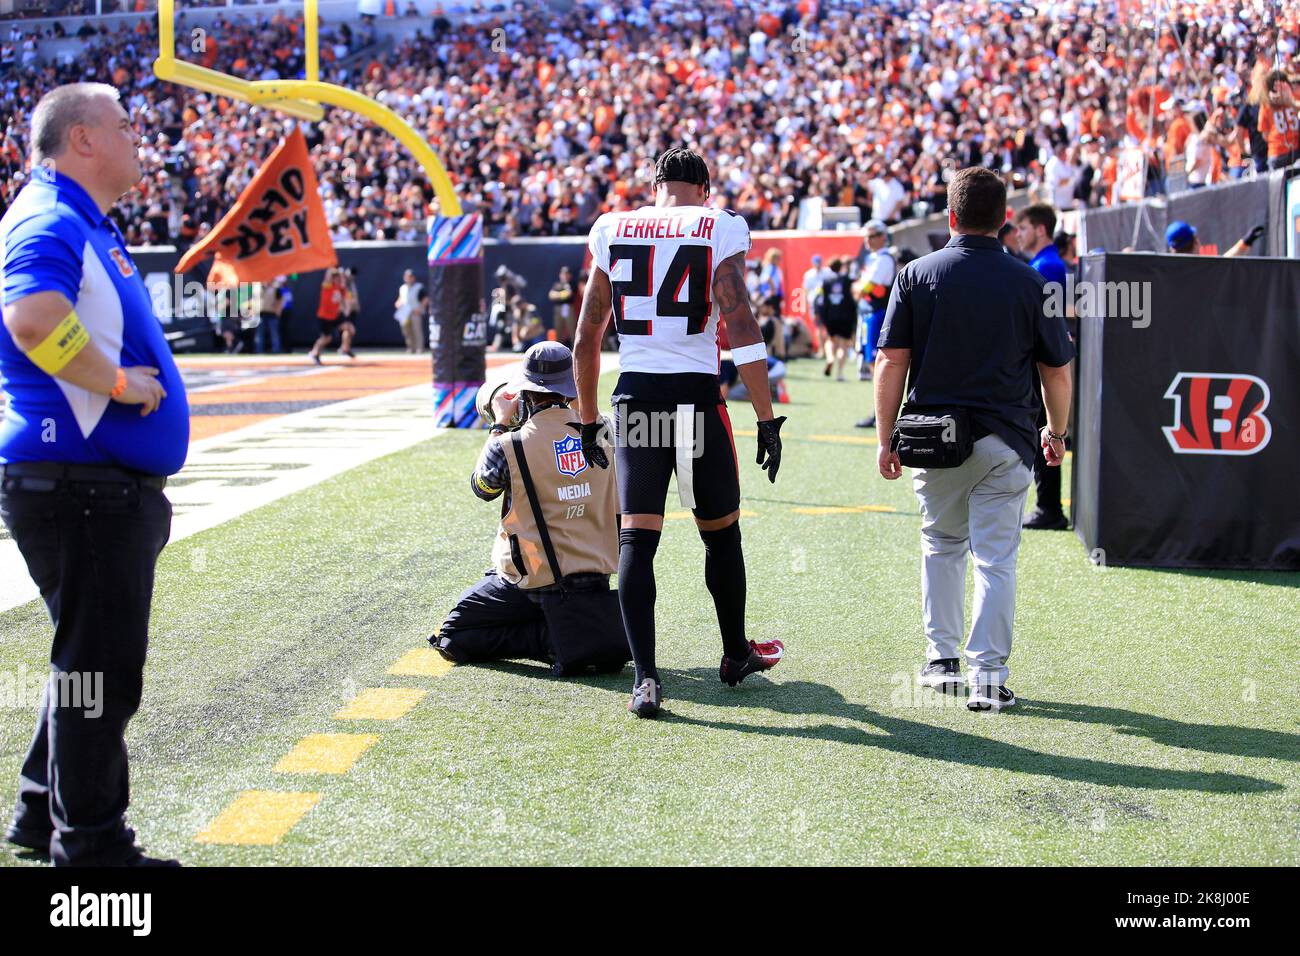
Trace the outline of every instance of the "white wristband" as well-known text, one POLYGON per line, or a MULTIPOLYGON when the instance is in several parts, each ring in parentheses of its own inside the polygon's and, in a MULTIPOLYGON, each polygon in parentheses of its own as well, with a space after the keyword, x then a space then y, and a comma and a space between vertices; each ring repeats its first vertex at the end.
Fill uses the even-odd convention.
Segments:
POLYGON ((731 349, 732 362, 737 366, 767 359, 767 351, 764 343, 760 342, 736 348, 731 349))

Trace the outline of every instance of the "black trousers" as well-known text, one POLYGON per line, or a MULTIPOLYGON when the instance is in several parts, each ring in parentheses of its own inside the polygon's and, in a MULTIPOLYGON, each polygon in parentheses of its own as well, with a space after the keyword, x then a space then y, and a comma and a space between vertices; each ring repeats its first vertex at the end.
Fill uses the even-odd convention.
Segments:
POLYGON ((13 825, 31 835, 51 833, 50 854, 55 864, 115 864, 135 856, 134 834, 123 821, 129 801, 128 757, 124 739, 125 727, 140 705, 155 565, 170 534, 172 508, 162 491, 119 482, 72 482, 47 493, 12 489, 7 481, 0 489, 0 518, 13 537, 46 604, 54 626, 51 669, 31 744, 21 770, 13 825), (60 675, 80 675, 81 700, 58 692, 73 684, 60 675), (94 709, 88 709, 84 689, 100 682, 94 709))
MULTIPOLYGON (((1063 507, 1061 499, 1062 477, 1062 467, 1048 467, 1040 440, 1035 438, 1034 477, 1036 492, 1036 509, 1052 516, 1063 515, 1063 507)), ((1037 426, 1040 430, 1047 425, 1046 408, 1040 406, 1037 426)), ((1039 385, 1036 371, 1035 372, 1035 386, 1039 385)))
POLYGON ((551 658, 544 612, 537 597, 502 578, 491 568, 479 582, 464 592, 435 635, 429 640, 443 655, 457 663, 471 663, 510 659, 528 659, 549 662, 551 658))

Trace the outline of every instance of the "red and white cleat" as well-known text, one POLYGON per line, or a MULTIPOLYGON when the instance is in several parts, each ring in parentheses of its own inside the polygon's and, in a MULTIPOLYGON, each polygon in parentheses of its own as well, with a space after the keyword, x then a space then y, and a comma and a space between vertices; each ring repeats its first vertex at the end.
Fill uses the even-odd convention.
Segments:
POLYGON ((760 671, 769 670, 777 665, 784 657, 784 644, 778 640, 763 642, 750 641, 750 653, 748 658, 742 662, 724 656, 721 660, 719 674, 721 682, 730 686, 737 686, 747 675, 760 671))

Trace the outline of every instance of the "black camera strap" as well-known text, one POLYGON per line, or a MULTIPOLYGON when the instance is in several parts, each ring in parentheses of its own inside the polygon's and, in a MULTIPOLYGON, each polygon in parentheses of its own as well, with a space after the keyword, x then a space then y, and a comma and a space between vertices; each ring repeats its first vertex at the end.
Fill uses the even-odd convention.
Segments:
POLYGON ((567 591, 568 587, 561 573, 558 560, 542 510, 519 434, 517 431, 510 435, 519 469, 519 476, 526 492, 546 557, 557 586, 567 591))

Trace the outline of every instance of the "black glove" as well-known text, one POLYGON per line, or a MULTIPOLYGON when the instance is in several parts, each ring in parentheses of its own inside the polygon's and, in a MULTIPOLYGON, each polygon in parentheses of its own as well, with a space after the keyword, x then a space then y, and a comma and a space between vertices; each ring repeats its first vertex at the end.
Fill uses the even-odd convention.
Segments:
POLYGON ((601 438, 607 437, 608 431, 606 424, 601 420, 591 423, 570 423, 570 427, 578 427, 580 432, 582 449, 585 459, 603 469, 607 469, 610 463, 604 449, 599 443, 601 438))
POLYGON ((768 472, 769 481, 774 483, 780 466, 782 449, 782 444, 779 433, 782 425, 786 420, 786 416, 770 420, 757 422, 757 428, 758 448, 756 462, 768 472))
POLYGON ((1251 246, 1262 237, 1265 231, 1265 225, 1261 224, 1254 227, 1241 241, 1248 247, 1251 246))

